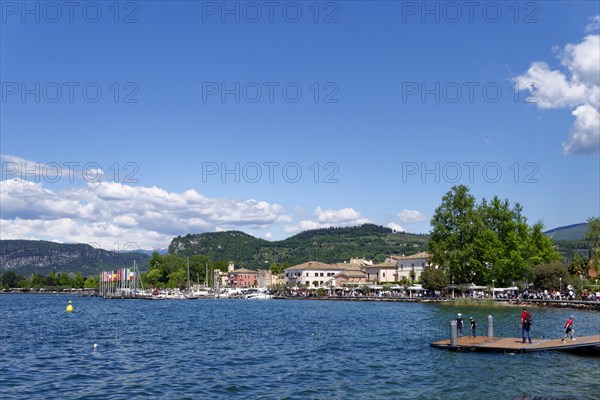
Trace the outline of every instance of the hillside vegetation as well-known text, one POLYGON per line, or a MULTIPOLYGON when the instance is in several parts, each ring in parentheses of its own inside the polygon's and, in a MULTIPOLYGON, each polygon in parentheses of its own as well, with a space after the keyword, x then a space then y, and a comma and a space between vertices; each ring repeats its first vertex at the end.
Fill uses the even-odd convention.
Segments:
POLYGON ((273 263, 279 264, 284 262, 293 265, 312 260, 330 263, 347 261, 351 258, 362 257, 381 263, 389 254, 413 254, 425 250, 429 236, 394 232, 388 228, 371 224, 354 227, 327 228, 305 231, 281 241, 268 241, 237 231, 196 234, 175 237, 169 246, 169 253, 184 256, 203 254, 214 260, 233 260, 237 266, 255 269, 268 267, 273 263))

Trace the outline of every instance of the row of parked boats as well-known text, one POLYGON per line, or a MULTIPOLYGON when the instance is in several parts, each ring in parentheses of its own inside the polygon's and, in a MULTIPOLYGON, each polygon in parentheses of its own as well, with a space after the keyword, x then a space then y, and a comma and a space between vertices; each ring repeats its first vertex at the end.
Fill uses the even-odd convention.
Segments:
POLYGON ((261 288, 224 288, 216 290, 210 289, 183 291, 176 289, 160 290, 156 288, 152 290, 145 290, 125 289, 106 294, 102 296, 106 298, 127 299, 164 300, 187 300, 227 298, 233 298, 253 300, 258 300, 271 299, 273 296, 269 293, 267 289, 261 288))

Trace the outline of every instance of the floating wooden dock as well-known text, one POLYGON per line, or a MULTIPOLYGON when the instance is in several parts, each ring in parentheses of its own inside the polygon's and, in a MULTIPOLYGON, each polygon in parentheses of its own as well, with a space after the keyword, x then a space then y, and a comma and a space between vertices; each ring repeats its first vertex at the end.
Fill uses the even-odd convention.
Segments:
POLYGON ((430 346, 442 349, 458 351, 500 352, 511 353, 522 353, 540 351, 582 351, 588 353, 600 353, 600 335, 577 337, 576 340, 566 339, 564 343, 559 339, 535 339, 530 343, 522 343, 522 339, 494 337, 488 337, 484 336, 478 337, 463 336, 457 340, 456 346, 452 346, 450 339, 430 343, 430 346))

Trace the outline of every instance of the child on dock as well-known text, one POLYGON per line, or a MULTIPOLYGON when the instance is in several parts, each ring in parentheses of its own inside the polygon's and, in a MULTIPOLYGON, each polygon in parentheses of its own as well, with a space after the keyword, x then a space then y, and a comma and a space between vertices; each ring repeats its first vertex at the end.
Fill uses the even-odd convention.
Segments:
POLYGON ((471 333, 471 335, 474 339, 476 336, 476 332, 477 324, 473 317, 470 317, 471 333))
POLYGON ((574 334, 574 324, 573 320, 575 316, 571 315, 570 316, 566 323, 565 324, 564 328, 565 334, 561 341, 564 344, 565 340, 569 335, 570 333, 571 340, 575 341, 574 334))

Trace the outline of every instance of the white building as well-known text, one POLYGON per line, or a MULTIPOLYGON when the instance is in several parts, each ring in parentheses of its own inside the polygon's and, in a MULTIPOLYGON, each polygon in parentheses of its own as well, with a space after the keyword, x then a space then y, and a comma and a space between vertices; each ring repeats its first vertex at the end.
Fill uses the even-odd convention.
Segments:
POLYGON ((425 267, 429 265, 429 254, 426 252, 421 252, 416 254, 408 256, 400 255, 392 255, 386 258, 385 263, 396 263, 397 271, 397 280, 404 278, 402 277, 410 278, 411 270, 415 275, 415 279, 419 280, 421 274, 425 267))
POLYGON ((366 274, 367 281, 374 282, 395 282, 399 280, 398 275, 398 271, 396 262, 391 261, 380 264, 370 265, 363 266, 363 268, 366 274))
POLYGON ((333 279, 334 276, 343 270, 338 265, 334 264, 330 264, 315 261, 311 261, 293 266, 284 270, 285 273, 286 283, 297 285, 304 285, 310 288, 324 287, 326 283, 333 279))
POLYGON ((352 271, 351 278, 358 279, 357 273, 361 273, 362 264, 354 263, 342 263, 330 264, 314 261, 310 261, 285 269, 285 277, 286 283, 297 285, 301 284, 309 288, 327 287, 337 274, 344 272, 348 272, 352 271))

